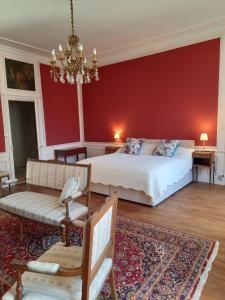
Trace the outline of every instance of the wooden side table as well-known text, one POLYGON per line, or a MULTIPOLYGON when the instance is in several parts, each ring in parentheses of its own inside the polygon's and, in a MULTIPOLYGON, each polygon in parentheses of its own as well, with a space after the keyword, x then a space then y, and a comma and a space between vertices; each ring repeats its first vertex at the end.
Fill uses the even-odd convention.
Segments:
POLYGON ((120 148, 122 147, 120 146, 106 146, 105 149, 105 154, 110 154, 114 153, 120 148))
POLYGON ((215 181, 215 152, 213 151, 195 151, 192 153, 193 161, 193 171, 195 168, 196 174, 196 176, 195 180, 198 181, 198 169, 201 168, 208 168, 209 170, 209 182, 211 185, 212 181, 212 176, 213 178, 213 184, 215 181))
POLYGON ((58 157, 63 157, 65 162, 67 162, 67 157, 72 156, 76 156, 76 161, 79 161, 79 154, 84 154, 86 159, 87 157, 87 148, 85 147, 75 147, 77 148, 63 149, 57 149, 54 151, 55 155, 55 159, 57 160, 60 158, 58 157))

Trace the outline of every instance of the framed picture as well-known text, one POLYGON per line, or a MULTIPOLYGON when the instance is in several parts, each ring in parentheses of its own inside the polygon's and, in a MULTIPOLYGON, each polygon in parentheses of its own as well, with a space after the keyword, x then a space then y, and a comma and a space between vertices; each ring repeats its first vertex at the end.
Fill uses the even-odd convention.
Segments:
POLYGON ((35 86, 34 69, 34 65, 32 64, 19 61, 6 58, 5 57, 6 76, 7 84, 7 88, 23 90, 31 91, 35 91, 35 86))

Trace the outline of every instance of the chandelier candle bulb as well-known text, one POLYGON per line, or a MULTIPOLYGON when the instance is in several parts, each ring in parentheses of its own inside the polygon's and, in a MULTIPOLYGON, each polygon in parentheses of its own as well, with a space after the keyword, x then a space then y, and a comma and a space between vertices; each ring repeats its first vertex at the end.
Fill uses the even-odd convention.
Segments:
POLYGON ((75 80, 74 81, 74 76, 72 75, 70 79, 70 83, 73 84, 74 84, 75 80))
POLYGON ((56 62, 56 60, 55 49, 52 49, 52 53, 51 51, 52 57, 52 61, 55 62, 56 62))
POLYGON ((93 49, 93 54, 96 55, 97 53, 96 48, 93 49))
POLYGON ((83 45, 81 43, 78 48, 81 53, 83 50, 83 45))
POLYGON ((62 52, 63 48, 62 50, 62 45, 60 43, 59 45, 58 49, 59 47, 59 52, 62 52))

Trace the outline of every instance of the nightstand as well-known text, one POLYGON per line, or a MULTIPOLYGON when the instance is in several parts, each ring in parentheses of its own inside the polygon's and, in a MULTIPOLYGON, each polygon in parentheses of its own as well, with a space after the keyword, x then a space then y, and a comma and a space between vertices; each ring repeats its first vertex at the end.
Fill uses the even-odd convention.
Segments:
POLYGON ((61 149, 55 149, 55 159, 57 160, 60 158, 58 157, 63 157, 65 162, 67 162, 67 157, 72 156, 76 156, 76 161, 79 161, 79 154, 84 154, 85 158, 87 158, 87 148, 85 147, 75 147, 77 148, 61 149))
POLYGON ((213 151, 195 151, 192 153, 193 161, 193 171, 195 168, 196 174, 196 182, 198 179, 198 169, 201 168, 208 168, 209 170, 209 182, 211 185, 212 181, 212 176, 213 178, 213 182, 214 184, 215 170, 215 160, 214 162, 215 152, 213 151))
POLYGON ((120 148, 122 147, 120 146, 106 146, 105 149, 105 154, 109 154, 114 153, 120 148))

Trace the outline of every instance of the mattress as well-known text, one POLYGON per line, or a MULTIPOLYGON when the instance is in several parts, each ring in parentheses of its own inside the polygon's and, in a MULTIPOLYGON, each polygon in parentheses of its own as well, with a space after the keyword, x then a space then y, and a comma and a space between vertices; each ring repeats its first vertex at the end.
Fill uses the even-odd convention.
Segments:
POLYGON ((133 155, 121 153, 115 153, 86 159, 78 162, 85 164, 92 163, 92 183, 106 185, 110 185, 116 187, 121 187, 125 189, 130 189, 143 192, 152 199, 156 199, 163 196, 168 187, 180 181, 185 175, 189 173, 192 168, 192 153, 193 149, 187 148, 179 147, 174 156, 170 157, 154 156, 149 154, 143 153, 139 155, 133 155))

